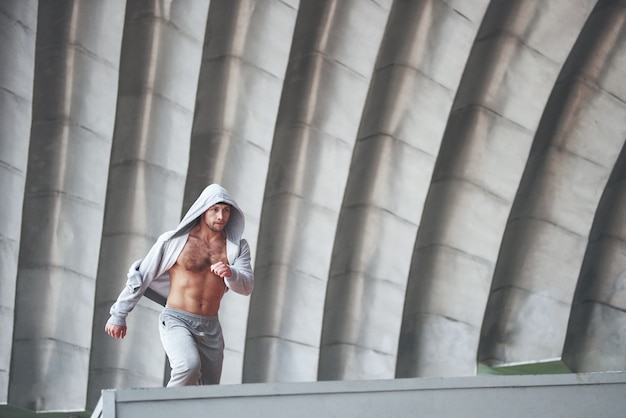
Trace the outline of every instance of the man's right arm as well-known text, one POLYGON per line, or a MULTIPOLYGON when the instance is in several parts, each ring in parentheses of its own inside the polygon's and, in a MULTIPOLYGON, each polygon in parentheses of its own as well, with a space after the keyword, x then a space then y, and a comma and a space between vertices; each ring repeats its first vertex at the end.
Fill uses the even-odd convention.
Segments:
POLYGON ((105 326, 105 332, 111 336, 112 337, 117 339, 124 338, 126 334, 127 328, 126 326, 114 325, 107 322, 105 326))
POLYGON ((142 287, 133 291, 126 285, 115 302, 111 307, 109 312, 111 316, 107 322, 109 324, 119 326, 126 326, 126 317, 134 308, 143 295, 145 289, 142 287))
POLYGON ((116 301, 111 307, 109 312, 111 316, 108 320, 105 326, 105 331, 114 338, 122 338, 126 333, 126 317, 134 308, 160 271, 160 267, 163 259, 163 255, 171 233, 168 232, 161 235, 146 255, 144 259, 140 259, 134 262, 130 267, 127 276, 126 286, 123 288, 116 301))
POLYGON ((142 296, 140 292, 131 293, 129 287, 126 286, 119 296, 115 303, 112 306, 109 312, 111 316, 105 325, 105 332, 114 338, 124 338, 127 332, 126 317, 136 304, 135 299, 139 299, 142 296))

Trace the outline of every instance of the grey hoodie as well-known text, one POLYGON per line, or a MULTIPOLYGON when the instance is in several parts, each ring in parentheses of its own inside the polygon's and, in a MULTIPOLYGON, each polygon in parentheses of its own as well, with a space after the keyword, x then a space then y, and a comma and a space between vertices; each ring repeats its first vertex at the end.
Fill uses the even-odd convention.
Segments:
POLYGON ((231 278, 224 278, 227 288, 244 295, 248 295, 252 292, 254 285, 254 277, 250 261, 250 250, 247 241, 241 238, 245 227, 245 219, 243 213, 236 203, 224 188, 217 184, 208 185, 187 212, 175 230, 167 232, 161 235, 145 257, 134 262, 129 269, 126 286, 110 309, 111 316, 107 322, 116 325, 126 325, 126 316, 135 306, 143 295, 165 306, 170 287, 169 269, 173 266, 186 243, 190 231, 197 223, 201 215, 211 206, 218 203, 226 203, 232 206, 230 217, 225 229, 227 240, 226 251, 230 269, 232 273, 231 278))

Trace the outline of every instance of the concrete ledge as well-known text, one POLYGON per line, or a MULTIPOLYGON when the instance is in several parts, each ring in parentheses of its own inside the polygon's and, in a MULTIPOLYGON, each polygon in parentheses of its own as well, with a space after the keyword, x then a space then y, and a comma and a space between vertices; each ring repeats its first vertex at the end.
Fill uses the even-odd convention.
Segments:
POLYGON ((626 372, 602 373, 520 376, 486 376, 451 378, 428 378, 363 381, 347 381, 226 385, 194 387, 104 390, 92 418, 183 417, 252 417, 259 418, 302 417, 360 417, 462 417, 466 418, 509 417, 622 417, 626 410, 626 372))

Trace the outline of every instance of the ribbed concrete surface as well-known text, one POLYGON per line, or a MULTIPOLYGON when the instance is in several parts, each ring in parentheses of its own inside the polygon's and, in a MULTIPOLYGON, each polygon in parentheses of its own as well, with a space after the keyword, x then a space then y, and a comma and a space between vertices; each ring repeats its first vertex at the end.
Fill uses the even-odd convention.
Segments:
POLYGON ((562 371, 593 372, 626 370, 626 225, 624 214, 626 155, 626 0, 557 0, 106 0, 1 0, 0 5, 0 267, 0 403, 36 411, 85 411, 94 407, 103 388, 162 387, 166 367, 156 325, 159 306, 145 299, 130 316, 128 338, 115 342, 102 332, 110 307, 123 285, 129 262, 142 256, 159 234, 175 226, 183 212, 208 183, 223 183, 245 211, 257 283, 251 298, 227 294, 220 314, 227 345, 222 384, 474 376, 479 369, 504 373, 557 364, 562 371))

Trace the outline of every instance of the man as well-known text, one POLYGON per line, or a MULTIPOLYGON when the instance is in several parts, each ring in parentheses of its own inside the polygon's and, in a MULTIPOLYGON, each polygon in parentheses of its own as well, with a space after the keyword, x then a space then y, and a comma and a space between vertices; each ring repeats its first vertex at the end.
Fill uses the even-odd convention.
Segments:
POLYGON ((170 362, 171 378, 167 386, 175 386, 219 383, 222 367, 224 343, 221 329, 217 315, 222 297, 228 289, 247 296, 253 291, 254 277, 250 262, 250 251, 248 243, 242 237, 245 225, 243 213, 225 189, 221 185, 213 184, 205 189, 188 211, 176 229, 162 234, 145 257, 133 263, 129 270, 127 284, 110 310, 111 315, 104 329, 112 338, 124 338, 127 330, 125 318, 143 295, 161 303, 165 307, 159 318, 159 326, 162 343, 170 362))

